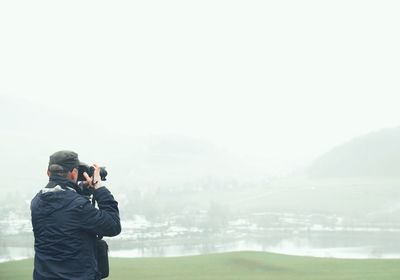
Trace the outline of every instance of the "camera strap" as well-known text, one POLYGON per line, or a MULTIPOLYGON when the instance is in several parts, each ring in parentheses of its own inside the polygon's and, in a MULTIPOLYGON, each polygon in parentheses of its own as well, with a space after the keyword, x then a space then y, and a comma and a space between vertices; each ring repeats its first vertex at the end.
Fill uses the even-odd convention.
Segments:
MULTIPOLYGON (((92 196, 91 202, 94 208, 95 206, 96 208, 96 201, 93 195, 92 196)), ((103 237, 104 236, 98 235, 97 236, 97 240, 101 240, 103 237)))
MULTIPOLYGON (((96 258, 98 265, 98 269, 101 276, 101 279, 106 278, 109 276, 109 271, 108 250, 108 245, 106 241, 102 240, 103 236, 97 234, 96 239, 97 237, 96 244, 96 258)), ((91 201, 94 208, 96 205, 96 201, 93 195, 92 196, 92 200, 91 201)))

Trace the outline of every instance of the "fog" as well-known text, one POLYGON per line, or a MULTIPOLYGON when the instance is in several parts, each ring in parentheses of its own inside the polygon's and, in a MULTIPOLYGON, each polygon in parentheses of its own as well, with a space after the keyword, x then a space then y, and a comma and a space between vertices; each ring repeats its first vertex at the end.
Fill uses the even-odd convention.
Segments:
POLYGON ((76 151, 82 161, 106 166, 109 173, 107 185, 119 201, 124 229, 120 239, 114 239, 115 255, 134 256, 173 255, 247 249, 306 254, 344 256, 336 250, 345 246, 349 256, 384 257, 400 254, 400 249, 387 245, 398 241, 393 233, 400 230, 396 217, 400 210, 396 163, 400 163, 398 143, 400 113, 398 109, 400 40, 397 35, 399 4, 394 1, 336 1, 331 3, 318 1, 197 1, 117 1, 70 1, 66 3, 50 1, 8 1, 0 3, 0 153, 2 214, 0 218, 2 237, 1 259, 24 257, 32 239, 30 226, 29 200, 46 184, 49 155, 58 150, 67 149, 76 151), (132 249, 125 254, 117 248, 132 249))

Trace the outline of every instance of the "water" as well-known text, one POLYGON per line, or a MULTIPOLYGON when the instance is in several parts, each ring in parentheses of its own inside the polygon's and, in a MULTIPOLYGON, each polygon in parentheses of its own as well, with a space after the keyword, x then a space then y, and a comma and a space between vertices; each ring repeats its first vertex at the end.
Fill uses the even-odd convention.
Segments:
POLYGON ((232 242, 218 243, 208 243, 192 245, 177 245, 146 247, 142 246, 137 248, 110 251, 110 256, 115 257, 139 258, 142 257, 169 257, 199 255, 213 253, 244 251, 252 251, 276 253, 289 255, 302 256, 307 256, 331 258, 362 259, 396 259, 400 258, 400 248, 395 249, 391 248, 391 250, 387 247, 383 245, 379 246, 374 245, 364 246, 348 246, 334 247, 314 247, 312 242, 308 239, 300 238, 292 238, 290 239, 284 239, 276 243, 264 243, 262 242, 241 240, 232 242))
POLYGON ((34 256, 34 252, 33 248, 19 247, 4 247, 6 248, 1 248, 0 261, 1 262, 5 262, 13 260, 18 260, 35 257, 34 256))
MULTIPOLYGON (((116 238, 107 239, 110 246, 110 256, 135 258, 148 257, 168 257, 197 255, 213 253, 241 251, 251 251, 270 252, 290 255, 357 259, 378 258, 382 259, 395 258, 400 258, 400 235, 398 229, 373 230, 360 228, 351 230, 325 230, 325 229, 297 231, 285 229, 263 229, 257 228, 243 232, 226 232, 215 235, 199 237, 201 233, 183 228, 174 228, 174 235, 169 235, 164 232, 147 232, 147 235, 138 234, 138 230, 128 231, 116 238), (188 235, 180 238, 176 237, 183 232, 188 235), (164 235, 163 239, 159 238, 164 235)), ((21 246, 8 246, 4 238, 0 244, 0 262, 34 257, 32 233, 26 234, 18 238, 13 236, 11 244, 17 244, 21 246)))

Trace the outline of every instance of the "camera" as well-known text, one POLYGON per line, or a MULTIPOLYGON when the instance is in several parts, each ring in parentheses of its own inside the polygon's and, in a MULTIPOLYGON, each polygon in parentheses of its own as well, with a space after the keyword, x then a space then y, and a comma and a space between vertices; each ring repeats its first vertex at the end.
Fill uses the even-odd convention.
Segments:
MULTIPOLYGON (((87 173, 89 177, 93 177, 94 171, 95 170, 93 166, 90 166, 84 163, 81 163, 78 168, 78 183, 75 189, 79 194, 86 196, 91 196, 93 193, 94 189, 89 187, 84 184, 84 181, 86 181, 86 179, 83 174, 85 172, 87 173)), ((106 167, 100 167, 100 176, 102 181, 106 181, 107 172, 105 168, 106 167)))
MULTIPOLYGON (((85 172, 90 176, 88 177, 93 177, 94 171, 95 170, 93 166, 90 166, 84 163, 81 163, 78 168, 78 181, 86 181, 86 179, 83 174, 85 172)), ((106 181, 107 172, 105 168, 106 167, 100 167, 100 176, 102 181, 106 181)))

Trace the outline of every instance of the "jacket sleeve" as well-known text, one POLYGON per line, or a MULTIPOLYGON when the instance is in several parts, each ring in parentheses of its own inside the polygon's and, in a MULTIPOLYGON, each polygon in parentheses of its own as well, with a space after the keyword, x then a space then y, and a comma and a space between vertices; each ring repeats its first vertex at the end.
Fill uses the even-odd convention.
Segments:
POLYGON ((95 190, 93 195, 98 204, 98 209, 93 206, 90 201, 86 201, 83 205, 80 206, 81 210, 81 224, 83 229, 91 231, 99 235, 104 236, 114 236, 118 235, 121 231, 120 218, 119 216, 118 203, 110 192, 106 187, 102 187, 95 190))

